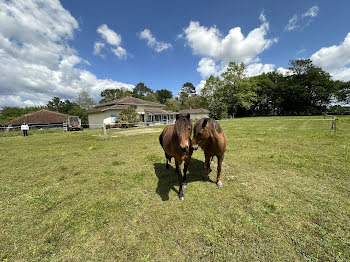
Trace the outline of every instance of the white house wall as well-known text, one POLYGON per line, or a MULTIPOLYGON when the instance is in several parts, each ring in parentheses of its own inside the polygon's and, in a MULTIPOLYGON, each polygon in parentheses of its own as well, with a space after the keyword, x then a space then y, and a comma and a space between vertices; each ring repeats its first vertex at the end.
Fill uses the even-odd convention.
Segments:
POLYGON ((145 110, 159 110, 163 107, 160 106, 156 107, 155 106, 141 105, 137 105, 136 111, 140 113, 145 113, 145 110))
POLYGON ((111 120, 111 116, 112 114, 119 115, 119 113, 123 110, 108 110, 104 112, 98 112, 89 114, 88 116, 89 124, 91 129, 98 129, 103 127, 103 123, 105 123, 107 125, 112 123, 111 120))

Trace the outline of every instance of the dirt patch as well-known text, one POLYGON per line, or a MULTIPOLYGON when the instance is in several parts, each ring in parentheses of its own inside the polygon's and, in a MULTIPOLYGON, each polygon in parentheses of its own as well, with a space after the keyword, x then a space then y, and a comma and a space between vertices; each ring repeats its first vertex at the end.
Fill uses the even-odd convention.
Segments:
POLYGON ((121 134, 126 135, 134 135, 141 134, 154 133, 158 133, 162 130, 159 129, 149 128, 142 129, 144 128, 140 129, 136 129, 121 131, 114 133, 116 134, 111 135, 111 137, 116 137, 121 134))

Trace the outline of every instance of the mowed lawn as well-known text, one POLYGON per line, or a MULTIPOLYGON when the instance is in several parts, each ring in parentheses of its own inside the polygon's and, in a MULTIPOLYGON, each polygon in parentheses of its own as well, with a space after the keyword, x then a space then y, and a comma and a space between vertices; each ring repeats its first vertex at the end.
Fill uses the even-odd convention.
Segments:
MULTIPOLYGON (((350 117, 339 117, 337 135, 333 134, 330 121, 315 121, 313 116, 299 122, 299 117, 267 117, 263 118, 246 118, 221 121, 220 124, 227 134, 228 142, 223 168, 223 188, 219 190, 214 183, 203 180, 204 171, 203 152, 199 150, 194 152, 189 169, 185 200, 179 201, 177 195, 178 184, 173 161, 171 170, 166 170, 164 154, 157 139, 164 127, 155 127, 129 133, 113 130, 108 130, 108 139, 104 140, 102 131, 65 132, 61 131, 29 131, 29 137, 23 137, 18 133, 0 133, 0 259, 4 261, 225 261, 350 261, 350 117)), ((215 159, 210 177, 215 182, 215 159)))

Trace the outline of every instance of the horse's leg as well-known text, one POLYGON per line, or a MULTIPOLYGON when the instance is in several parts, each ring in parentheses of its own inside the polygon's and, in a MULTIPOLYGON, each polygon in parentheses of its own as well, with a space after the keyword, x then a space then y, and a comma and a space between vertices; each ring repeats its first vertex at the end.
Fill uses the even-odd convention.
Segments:
POLYGON ((205 151, 205 173, 206 177, 204 178, 208 179, 210 171, 211 171, 210 166, 210 162, 211 156, 207 153, 205 151))
POLYGON ((184 174, 182 184, 184 189, 185 187, 186 189, 187 183, 187 179, 186 174, 188 170, 189 162, 190 164, 191 157, 187 157, 189 158, 185 158, 185 160, 183 172, 184 174))
POLYGON ((171 161, 171 157, 166 153, 165 152, 166 162, 166 169, 169 169, 169 164, 171 161))
POLYGON ((178 196, 180 200, 184 200, 184 198, 182 182, 183 181, 181 171, 181 162, 183 161, 180 161, 175 158, 176 172, 177 170, 178 175, 179 187, 179 191, 178 196))
POLYGON ((224 158, 224 154, 223 154, 219 156, 217 156, 218 161, 217 172, 217 186, 221 188, 222 187, 221 176, 220 178, 221 174, 222 164, 224 158))

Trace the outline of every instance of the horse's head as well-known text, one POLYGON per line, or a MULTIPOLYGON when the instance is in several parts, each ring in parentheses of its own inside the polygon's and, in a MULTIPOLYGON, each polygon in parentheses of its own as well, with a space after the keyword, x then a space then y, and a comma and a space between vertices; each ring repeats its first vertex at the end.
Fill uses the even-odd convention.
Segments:
POLYGON ((176 118, 175 126, 174 131, 175 134, 178 138, 180 146, 180 149, 184 152, 188 151, 190 146, 190 139, 192 131, 192 124, 190 120, 190 115, 188 114, 185 116, 181 115, 177 115, 176 118))
POLYGON ((201 145, 209 138, 210 134, 210 126, 208 122, 209 119, 207 117, 196 122, 194 126, 194 135, 192 141, 192 147, 195 151, 196 150, 198 149, 198 145, 201 145))

